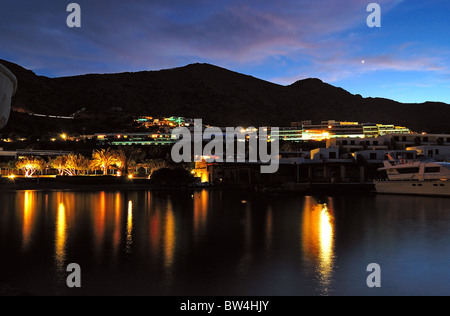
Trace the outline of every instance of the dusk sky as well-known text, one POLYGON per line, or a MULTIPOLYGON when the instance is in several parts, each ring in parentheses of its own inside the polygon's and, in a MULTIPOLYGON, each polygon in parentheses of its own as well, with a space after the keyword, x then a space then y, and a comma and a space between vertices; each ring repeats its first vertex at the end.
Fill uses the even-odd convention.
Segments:
POLYGON ((91 73, 106 73, 163 69, 177 67, 198 62, 212 64, 286 86, 298 80, 313 77, 365 97, 384 97, 404 102, 440 101, 450 103, 450 0, 384 0, 374 1, 352 0, 270 0, 249 1, 245 0, 151 0, 147 1, 85 0, 18 0, 12 1, 2 0, 0 14, 0 58, 14 62, 41 75, 52 77, 77 75, 91 73), (66 6, 74 1, 81 6, 81 28, 68 28, 66 6), (377 2, 381 7, 381 28, 369 28, 365 22, 369 14, 366 9, 370 2, 377 2))

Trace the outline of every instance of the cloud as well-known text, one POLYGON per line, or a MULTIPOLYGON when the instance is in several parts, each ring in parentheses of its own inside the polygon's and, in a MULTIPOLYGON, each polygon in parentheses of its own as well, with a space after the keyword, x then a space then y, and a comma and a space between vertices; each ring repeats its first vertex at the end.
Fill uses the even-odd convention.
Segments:
MULTIPOLYGON (((15 0, 2 4, 0 32, 0 57, 16 62, 41 74, 52 76, 65 76, 78 74, 149 70, 175 67, 194 62, 208 62, 239 71, 252 74, 277 83, 290 84, 300 79, 317 76, 328 83, 379 71, 445 71, 444 62, 437 57, 429 58, 425 54, 413 55, 409 52, 415 43, 399 43, 399 49, 378 54, 367 54, 367 47, 371 40, 389 32, 384 30, 382 34, 368 31, 366 24, 368 0, 315 0, 257 0, 227 0, 220 1, 192 0, 188 1, 136 0, 129 2, 114 0, 78 0, 82 10, 82 29, 69 29, 65 24, 67 15, 65 2, 49 0, 15 0), (271 69, 271 74, 265 73, 263 69, 271 69)), ((404 4, 401 0, 379 0, 384 15, 404 4)))
MULTIPOLYGON (((262 64, 273 56, 283 56, 291 58, 300 58, 317 55, 317 51, 324 48, 323 40, 365 22, 365 0, 307 1, 303 0, 259 1, 244 1, 240 0, 214 1, 197 0, 185 1, 138 0, 131 2, 101 0, 97 1, 77 0, 82 9, 82 29, 70 29, 66 27, 65 20, 68 14, 65 10, 66 4, 58 1, 17 0, 2 4, 0 34, 1 43, 7 43, 0 51, 3 55, 14 56, 25 65, 53 69, 56 75, 83 72, 133 70, 145 68, 160 68, 177 66, 187 60, 207 60, 229 66, 236 66, 248 63, 262 64)), ((398 2, 383 0, 382 4, 388 7, 398 2)))

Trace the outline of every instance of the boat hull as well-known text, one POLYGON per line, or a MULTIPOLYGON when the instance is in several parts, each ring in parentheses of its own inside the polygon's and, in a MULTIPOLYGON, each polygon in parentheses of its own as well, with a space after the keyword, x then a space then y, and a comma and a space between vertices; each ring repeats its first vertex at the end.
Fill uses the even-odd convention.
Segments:
POLYGON ((7 68, 0 64, 0 129, 6 126, 10 115, 11 103, 11 99, 16 91, 17 87, 17 79, 7 68))
POLYGON ((384 194, 394 194, 413 195, 436 196, 450 197, 450 181, 381 181, 375 183, 375 186, 377 193, 384 194))

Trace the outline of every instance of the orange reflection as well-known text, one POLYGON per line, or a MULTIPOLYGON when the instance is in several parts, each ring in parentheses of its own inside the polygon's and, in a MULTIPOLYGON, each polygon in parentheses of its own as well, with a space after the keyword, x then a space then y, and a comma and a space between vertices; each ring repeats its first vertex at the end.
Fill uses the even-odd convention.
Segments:
POLYGON ((104 239, 105 233, 106 199, 106 192, 99 192, 99 198, 98 202, 94 200, 92 209, 94 220, 94 231, 95 239, 94 241, 97 249, 97 253, 99 253, 104 239))
POLYGON ((148 221, 150 237, 149 238, 151 252, 156 258, 159 254, 160 248, 161 245, 162 233, 161 234, 162 228, 161 209, 160 202, 157 202, 156 199, 150 199, 149 197, 147 208, 150 212, 149 217, 149 223, 148 221))
POLYGON ((308 263, 313 263, 317 274, 322 294, 328 294, 333 279, 335 255, 334 254, 334 219, 332 199, 330 198, 327 203, 319 203, 311 197, 306 197, 305 202, 302 226, 302 247, 308 263))
POLYGON ((126 249, 126 253, 131 253, 132 251, 131 247, 132 247, 133 242, 133 238, 132 234, 133 230, 133 204, 131 200, 128 203, 127 223, 127 230, 126 249))
POLYGON ((113 242, 112 244, 113 250, 114 255, 117 257, 119 251, 120 245, 121 240, 120 223, 121 218, 120 218, 122 207, 122 200, 121 195, 120 193, 116 193, 115 200, 115 206, 114 213, 115 211, 114 221, 113 242))
POLYGON ((127 253, 131 251, 131 232, 133 229, 133 217, 132 219, 133 206, 131 200, 124 200, 124 194, 119 192, 106 192, 102 191, 94 194, 90 202, 90 207, 92 219, 92 226, 94 250, 95 256, 101 256, 102 252, 108 248, 112 254, 112 263, 117 263, 118 256, 121 250, 122 241, 125 243, 125 250, 127 253), (122 217, 125 213, 127 215, 126 220, 122 217))
POLYGON ((208 191, 204 190, 200 192, 195 192, 193 196, 194 202, 194 233, 197 238, 205 227, 207 219, 208 209, 209 196, 208 191))
POLYGON ((33 231, 35 216, 36 199, 36 195, 34 191, 25 191, 24 195, 23 204, 23 223, 22 232, 23 240, 22 246, 24 250, 27 250, 30 244, 33 231))
POLYGON ((165 221, 164 247, 164 259, 165 267, 168 268, 172 267, 175 247, 176 241, 176 226, 175 219, 170 201, 169 200, 165 221))
POLYGON ((59 203, 57 214, 56 222, 55 243, 55 255, 56 265, 58 269, 62 271, 64 269, 64 265, 66 254, 65 250, 67 233, 66 210, 64 203, 59 203))

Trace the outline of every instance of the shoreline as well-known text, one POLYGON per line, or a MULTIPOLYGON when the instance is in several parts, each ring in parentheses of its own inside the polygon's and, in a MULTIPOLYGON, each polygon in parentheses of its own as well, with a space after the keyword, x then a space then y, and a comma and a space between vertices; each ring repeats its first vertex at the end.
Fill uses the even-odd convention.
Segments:
MULTIPOLYGON (((130 179, 122 177, 104 176, 106 177, 59 177, 21 178, 17 178, 13 179, 3 178, 0 179, 0 190, 5 191, 22 191, 26 190, 41 191, 103 191, 120 190, 124 191, 141 190, 147 190, 162 189, 167 186, 155 183, 155 181, 147 179, 130 179)), ((172 188, 177 186, 168 186, 172 188)))
POLYGON ((9 191, 23 191, 27 190, 38 191, 113 191, 182 190, 197 190, 208 189, 212 190, 223 189, 232 189, 246 190, 267 195, 286 195, 297 194, 301 195, 320 194, 353 194, 374 193, 375 190, 374 183, 289 183, 274 185, 254 185, 254 186, 238 184, 204 185, 196 185, 191 183, 163 182, 156 182, 150 179, 140 178, 131 179, 107 176, 103 177, 63 177, 51 178, 45 177, 39 178, 15 178, 17 179, 0 178, 0 190, 4 192, 9 191))

